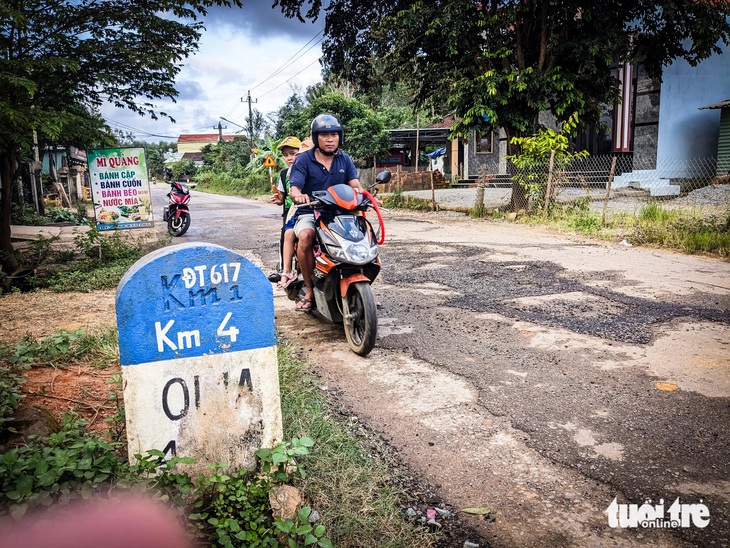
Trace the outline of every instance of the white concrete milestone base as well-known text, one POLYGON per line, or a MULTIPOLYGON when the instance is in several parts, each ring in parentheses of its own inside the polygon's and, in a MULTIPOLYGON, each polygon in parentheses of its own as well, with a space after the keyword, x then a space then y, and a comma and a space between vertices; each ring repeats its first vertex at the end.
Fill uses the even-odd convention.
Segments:
POLYGON ((216 462, 226 462, 230 470, 255 467, 255 451, 261 447, 272 447, 282 439, 282 427, 272 288, 264 273, 243 257, 221 246, 202 243, 189 243, 164 248, 142 258, 129 270, 118 286, 116 304, 130 462, 134 462, 134 455, 157 449, 169 455, 193 457, 197 464, 185 469, 194 477, 216 462))

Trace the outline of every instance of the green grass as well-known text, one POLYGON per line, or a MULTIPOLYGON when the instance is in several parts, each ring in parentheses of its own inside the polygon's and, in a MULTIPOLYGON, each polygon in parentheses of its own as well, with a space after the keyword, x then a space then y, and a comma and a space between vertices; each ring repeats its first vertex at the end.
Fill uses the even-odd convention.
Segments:
POLYGON ((682 210, 666 208, 656 203, 650 203, 643 207, 637 214, 637 222, 629 240, 633 243, 648 245, 655 245, 680 250, 686 253, 693 254, 703 253, 725 257, 730 257, 730 211, 721 216, 703 214, 702 208, 696 208, 689 210, 682 210))
POLYGON ((383 207, 394 209, 408 209, 420 211, 431 211, 433 208, 430 200, 404 195, 401 190, 396 190, 388 194, 383 195, 383 207))
POLYGON ((408 500, 408 495, 391 481, 398 473, 376 456, 380 442, 375 436, 364 431, 358 423, 347 420, 340 415, 302 363, 297 360, 286 345, 279 345, 279 362, 282 396, 282 409, 285 439, 306 435, 316 441, 309 455, 299 462, 308 474, 305 480, 299 480, 299 486, 320 513, 329 537, 337 547, 357 546, 424 547, 432 544, 433 538, 405 517, 402 511, 408 500))
POLYGON ((650 202, 641 208, 638 213, 637 217, 640 223, 651 226, 657 226, 670 224, 676 221, 682 217, 682 214, 676 210, 672 210, 662 207, 658 202, 650 202))
MULTIPOLYGON (((551 208, 547 215, 543 212, 517 216, 517 221, 533 225, 546 226, 587 235, 599 239, 620 241, 626 239, 630 244, 653 246, 677 250, 690 254, 705 254, 722 257, 730 257, 730 211, 726 211, 723 215, 708 215, 700 208, 681 209, 668 207, 658 202, 650 202, 633 213, 609 211, 604 223, 601 212, 591 209, 588 202, 577 201, 571 204, 557 205, 551 208)), ((493 220, 505 220, 509 214, 505 207, 484 211, 473 208, 469 213, 471 217, 493 220)))
MULTIPOLYGON (((227 174, 223 174, 212 172, 205 172, 195 176, 198 183, 196 190, 213 194, 241 196, 256 196, 266 194, 272 192, 267 174, 258 174, 252 175, 246 178, 238 178, 227 174)), ((276 177, 273 182, 276 184, 276 177)))
POLYGON ((99 369, 105 369, 118 362, 119 356, 118 336, 116 327, 110 327, 91 333, 83 331, 78 341, 78 349, 80 354, 83 355, 86 362, 99 369))
MULTIPOLYGON (((435 537, 404 515, 403 510, 410 502, 408 493, 396 486, 397 470, 380 457, 382 442, 359 423, 343 417, 316 380, 286 344, 280 344, 278 353, 284 433, 284 439, 311 439, 315 442, 308 454, 297 457, 297 466, 306 472, 305 477, 294 475, 291 481, 306 494, 307 502, 321 514, 317 524, 326 527, 325 535, 338 547, 361 546, 426 547, 433 544, 435 537)), ((103 368, 119 363, 115 328, 97 333, 60 331, 40 341, 27 337, 12 347, 0 345, 0 368, 5 380, 0 387, 5 395, 0 400, 0 427, 11 418, 22 396, 23 368, 46 366, 67 366, 82 362, 103 368)), ((49 472, 38 469, 37 462, 58 443, 55 433, 46 438, 36 438, 32 444, 11 453, 12 463, 4 456, 0 461, 12 464, 15 476, 0 484, 0 515, 12 509, 17 502, 23 510, 37 506, 36 496, 48 496, 58 503, 55 487, 44 482, 49 472), (21 495, 15 492, 21 483, 28 488, 21 495)), ((105 441, 96 434, 87 431, 83 422, 67 417, 64 421, 63 436, 69 437, 63 451, 93 446, 99 466, 90 466, 96 489, 111 472, 121 483, 134 482, 134 468, 128 468, 119 443, 105 441)), ((63 484, 73 498, 93 485, 80 483, 66 474, 63 484)), ((113 418, 115 436, 109 435, 110 440, 124 439, 124 414, 120 411, 113 418)), ((189 478, 160 475, 160 481, 180 486, 189 484, 189 478)), ((252 490, 232 482, 230 487, 243 493, 252 490)), ((145 467, 157 461, 151 456, 145 467)), ((77 451, 73 458, 86 458, 77 451)))
POLYGON ((469 209, 468 216, 476 218, 484 218, 489 216, 493 213, 489 209, 484 206, 484 204, 479 204, 469 209))

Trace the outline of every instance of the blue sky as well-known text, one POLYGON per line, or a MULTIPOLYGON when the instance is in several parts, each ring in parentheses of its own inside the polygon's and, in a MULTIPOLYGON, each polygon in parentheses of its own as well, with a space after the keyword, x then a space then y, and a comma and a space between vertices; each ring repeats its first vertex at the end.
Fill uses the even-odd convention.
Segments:
POLYGON ((154 120, 110 105, 102 107, 102 114, 111 127, 134 133, 137 139, 153 142, 177 140, 178 135, 186 133, 217 133, 218 122, 224 125, 224 134, 232 134, 242 129, 220 118, 245 126, 248 113, 247 92, 251 90, 252 107, 265 115, 278 109, 295 90, 302 92, 310 85, 321 81, 319 60, 324 19, 320 17, 315 23, 304 23, 284 17, 278 9, 272 9, 270 1, 245 2, 243 9, 213 8, 204 20, 206 28, 200 40, 198 52, 184 61, 184 65, 176 80, 176 87, 179 92, 176 104, 166 100, 156 102, 157 110, 166 112, 177 121, 173 124, 167 119, 154 120))

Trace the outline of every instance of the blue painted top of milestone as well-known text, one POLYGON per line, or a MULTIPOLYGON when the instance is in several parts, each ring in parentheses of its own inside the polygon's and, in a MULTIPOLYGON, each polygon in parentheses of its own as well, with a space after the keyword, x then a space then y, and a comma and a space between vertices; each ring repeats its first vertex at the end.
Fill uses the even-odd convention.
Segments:
POLYGON ((271 347, 276 344, 272 287, 264 273, 244 257, 221 246, 205 243, 188 243, 167 247, 148 254, 135 263, 122 279, 117 288, 116 307, 121 365, 125 366, 158 361, 271 347))

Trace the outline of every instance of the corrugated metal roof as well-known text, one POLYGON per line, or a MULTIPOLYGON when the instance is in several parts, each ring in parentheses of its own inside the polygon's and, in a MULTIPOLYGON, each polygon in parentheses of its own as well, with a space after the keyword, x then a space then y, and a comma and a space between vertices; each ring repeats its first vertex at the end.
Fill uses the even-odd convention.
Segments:
POLYGON ((701 110, 704 109, 715 109, 730 108, 730 99, 726 99, 726 100, 710 105, 697 108, 701 110))

